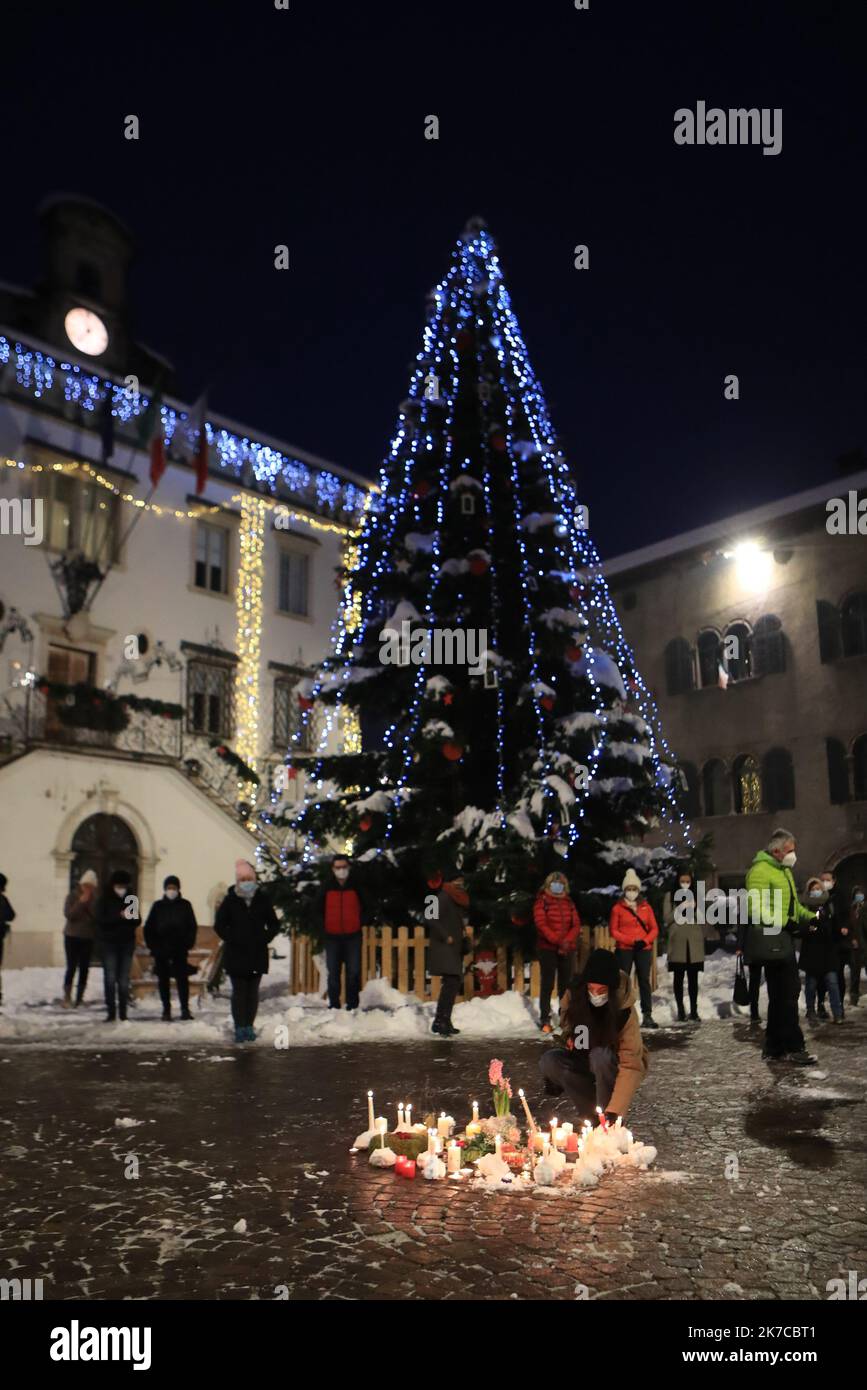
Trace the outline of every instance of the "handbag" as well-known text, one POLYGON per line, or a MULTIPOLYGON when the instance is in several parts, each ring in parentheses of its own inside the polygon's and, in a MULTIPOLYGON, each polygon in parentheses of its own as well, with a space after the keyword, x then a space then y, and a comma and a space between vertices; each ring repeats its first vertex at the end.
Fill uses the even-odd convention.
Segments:
POLYGON ((749 1005, 749 989, 742 955, 736 958, 736 970, 733 994, 733 1004, 741 1006, 749 1005))

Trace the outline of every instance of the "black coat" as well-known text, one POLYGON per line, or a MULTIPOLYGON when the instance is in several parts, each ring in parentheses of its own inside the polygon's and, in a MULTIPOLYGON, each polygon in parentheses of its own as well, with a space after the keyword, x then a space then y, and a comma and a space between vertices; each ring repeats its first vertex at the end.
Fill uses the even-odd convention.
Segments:
POLYGON ((438 918, 430 921, 428 969, 432 975, 461 975, 463 971, 463 944, 465 916, 462 910, 445 891, 441 890, 437 896, 438 918))
POLYGON ((818 913, 816 929, 811 931, 808 925, 804 925, 799 964, 800 968, 807 975, 821 980, 826 974, 837 971, 839 967, 838 942, 837 933, 830 915, 823 906, 818 913))
POLYGON ((0 943, 4 940, 10 929, 10 924, 15 918, 15 913, 8 899, 4 894, 0 893, 0 943))
POLYGON ((182 897, 172 900, 164 896, 153 904, 144 927, 144 942, 155 957, 170 958, 183 955, 195 945, 197 925, 191 902, 182 897))
POLYGON ((95 911, 96 939, 100 943, 114 945, 134 945, 136 929, 140 924, 141 919, 138 915, 128 919, 124 914, 125 899, 131 895, 131 889, 126 889, 123 896, 119 896, 110 887, 98 900, 95 911))
POLYGON ((229 976, 249 977, 253 975, 269 973, 269 943, 278 934, 280 927, 273 907, 259 886, 249 903, 240 897, 232 886, 228 891, 217 912, 214 927, 216 934, 225 942, 224 969, 229 976))

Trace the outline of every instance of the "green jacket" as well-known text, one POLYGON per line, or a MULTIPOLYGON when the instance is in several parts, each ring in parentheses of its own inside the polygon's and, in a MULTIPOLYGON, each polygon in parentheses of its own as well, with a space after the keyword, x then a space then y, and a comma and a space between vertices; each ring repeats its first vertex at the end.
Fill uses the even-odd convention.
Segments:
POLYGON ((771 961, 794 958, 794 944, 791 933, 792 923, 796 926, 813 920, 815 913, 800 903, 791 870, 762 849, 755 857, 746 875, 746 888, 750 898, 749 922, 742 931, 742 946, 748 962, 771 961))

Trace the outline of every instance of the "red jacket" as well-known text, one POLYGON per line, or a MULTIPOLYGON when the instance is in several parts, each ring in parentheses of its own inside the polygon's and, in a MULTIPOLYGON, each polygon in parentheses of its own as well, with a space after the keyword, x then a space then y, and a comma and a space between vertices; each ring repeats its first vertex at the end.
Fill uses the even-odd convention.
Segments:
POLYGON ((563 954, 569 954, 576 949, 581 933, 581 920, 572 900, 568 895, 558 896, 542 890, 536 898, 534 906, 534 920, 537 932, 536 950, 555 950, 563 954))
POLYGON ((334 887, 326 889, 324 903, 324 929, 326 934, 332 936, 342 936, 359 933, 362 926, 361 902, 358 892, 351 888, 340 888, 334 887))
POLYGON ((633 904, 628 904, 625 899, 620 899, 615 902, 612 908, 609 921, 609 929, 616 946, 629 949, 638 941, 643 941, 648 948, 658 935, 658 926, 652 908, 646 899, 640 898, 633 904))

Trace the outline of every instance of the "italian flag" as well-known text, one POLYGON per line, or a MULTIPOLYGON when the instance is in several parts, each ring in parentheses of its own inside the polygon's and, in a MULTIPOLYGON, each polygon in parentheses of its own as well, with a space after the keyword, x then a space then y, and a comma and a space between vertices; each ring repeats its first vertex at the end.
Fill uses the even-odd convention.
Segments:
POLYGON ((193 461, 196 473, 196 481, 195 496, 203 493, 207 483, 209 451, 206 422, 207 398, 204 392, 190 411, 190 420, 197 433, 193 461))
POLYGON ((151 398, 147 408, 140 420, 138 434, 139 446, 149 452, 150 460, 150 468, 149 473, 151 485, 154 490, 157 486, 166 469, 165 446, 161 417, 162 395, 158 389, 151 398))

